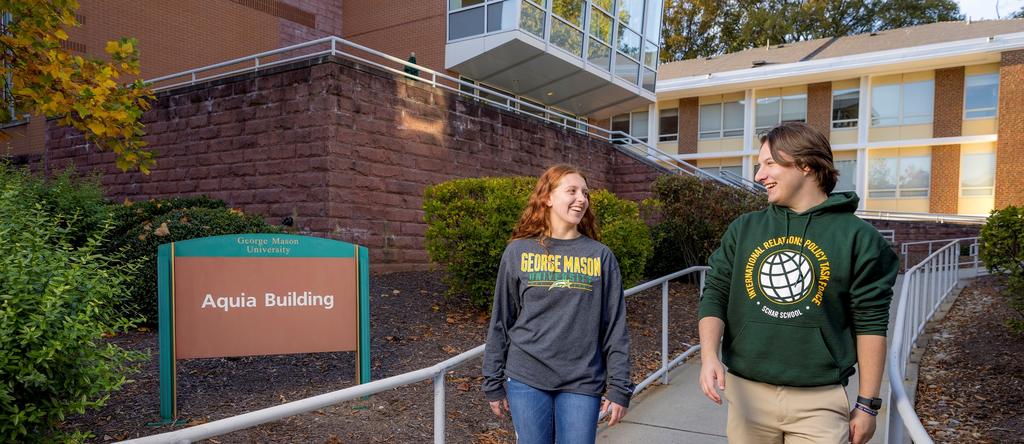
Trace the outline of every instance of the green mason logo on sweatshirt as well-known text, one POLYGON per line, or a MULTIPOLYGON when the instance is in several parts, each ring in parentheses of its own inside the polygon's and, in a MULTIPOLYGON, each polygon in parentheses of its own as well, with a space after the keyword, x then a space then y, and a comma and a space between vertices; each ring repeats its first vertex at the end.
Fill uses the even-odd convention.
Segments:
POLYGON ((766 240, 751 252, 746 262, 744 272, 744 284, 749 300, 755 300, 765 314, 776 318, 785 319, 799 317, 813 306, 820 306, 823 300, 825 290, 830 280, 830 262, 827 254, 815 241, 797 236, 781 236, 766 240), (763 305, 758 296, 771 303, 763 305))

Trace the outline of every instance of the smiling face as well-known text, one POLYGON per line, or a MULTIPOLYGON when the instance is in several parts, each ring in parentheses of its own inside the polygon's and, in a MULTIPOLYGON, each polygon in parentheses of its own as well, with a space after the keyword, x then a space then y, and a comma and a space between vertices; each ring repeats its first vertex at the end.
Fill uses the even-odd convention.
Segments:
POLYGON ((778 163, 778 159, 773 158, 768 142, 764 142, 761 147, 758 159, 760 167, 754 179, 766 187, 769 203, 792 209, 799 212, 804 210, 801 205, 810 195, 821 194, 817 184, 812 175, 809 174, 809 168, 801 169, 794 163, 793 159, 780 151, 778 154, 789 167, 778 163))
POLYGON ((589 206, 589 190, 583 177, 575 173, 571 173, 562 177, 557 185, 545 200, 545 204, 548 208, 548 219, 552 234, 574 231, 583 218, 589 206))

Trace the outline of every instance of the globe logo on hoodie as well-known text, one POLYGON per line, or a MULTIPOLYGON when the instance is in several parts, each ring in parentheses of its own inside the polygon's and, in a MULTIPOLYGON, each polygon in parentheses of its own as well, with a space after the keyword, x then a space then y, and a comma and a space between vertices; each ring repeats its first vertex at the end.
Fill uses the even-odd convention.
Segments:
POLYGON ((764 296, 778 304, 790 304, 800 301, 809 294, 814 282, 810 261, 801 253, 790 250, 781 250, 770 253, 762 263, 759 272, 759 283, 764 296))

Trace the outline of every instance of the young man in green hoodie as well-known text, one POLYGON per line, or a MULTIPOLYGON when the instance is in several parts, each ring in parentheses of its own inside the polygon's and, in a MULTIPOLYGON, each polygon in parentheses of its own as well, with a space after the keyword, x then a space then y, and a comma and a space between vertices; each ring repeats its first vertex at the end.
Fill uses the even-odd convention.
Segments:
POLYGON ((889 307, 899 260, 875 228, 854 215, 859 200, 854 192, 832 193, 838 177, 827 137, 803 123, 785 123, 762 137, 756 180, 767 188, 769 208, 741 216, 730 225, 710 260, 711 267, 699 308, 699 326, 702 362, 700 384, 707 397, 721 404, 720 389, 729 403, 727 434, 730 443, 865 443, 873 435, 881 402, 878 398, 884 365, 889 307), (854 363, 859 365, 859 395, 852 411, 844 387, 855 372, 854 363), (720 344, 723 360, 717 357, 720 344))

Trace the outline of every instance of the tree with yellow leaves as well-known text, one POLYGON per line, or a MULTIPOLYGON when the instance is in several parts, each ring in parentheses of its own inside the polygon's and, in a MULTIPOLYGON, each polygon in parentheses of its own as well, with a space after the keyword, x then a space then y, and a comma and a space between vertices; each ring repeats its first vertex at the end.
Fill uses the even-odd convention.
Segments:
POLYGON ((152 154, 145 150, 144 128, 139 120, 153 98, 152 91, 138 77, 139 71, 137 41, 127 38, 108 42, 105 49, 110 61, 69 54, 60 44, 69 38, 65 29, 78 25, 74 12, 78 7, 77 0, 0 0, 0 10, 4 15, 3 28, 0 32, 0 75, 4 80, 0 97, 0 123, 18 119, 24 112, 58 118, 59 123, 75 128, 83 133, 88 141, 103 149, 116 153, 116 165, 123 170, 137 168, 145 174, 155 164, 152 154), (123 83, 127 77, 137 77, 130 84, 123 83))

